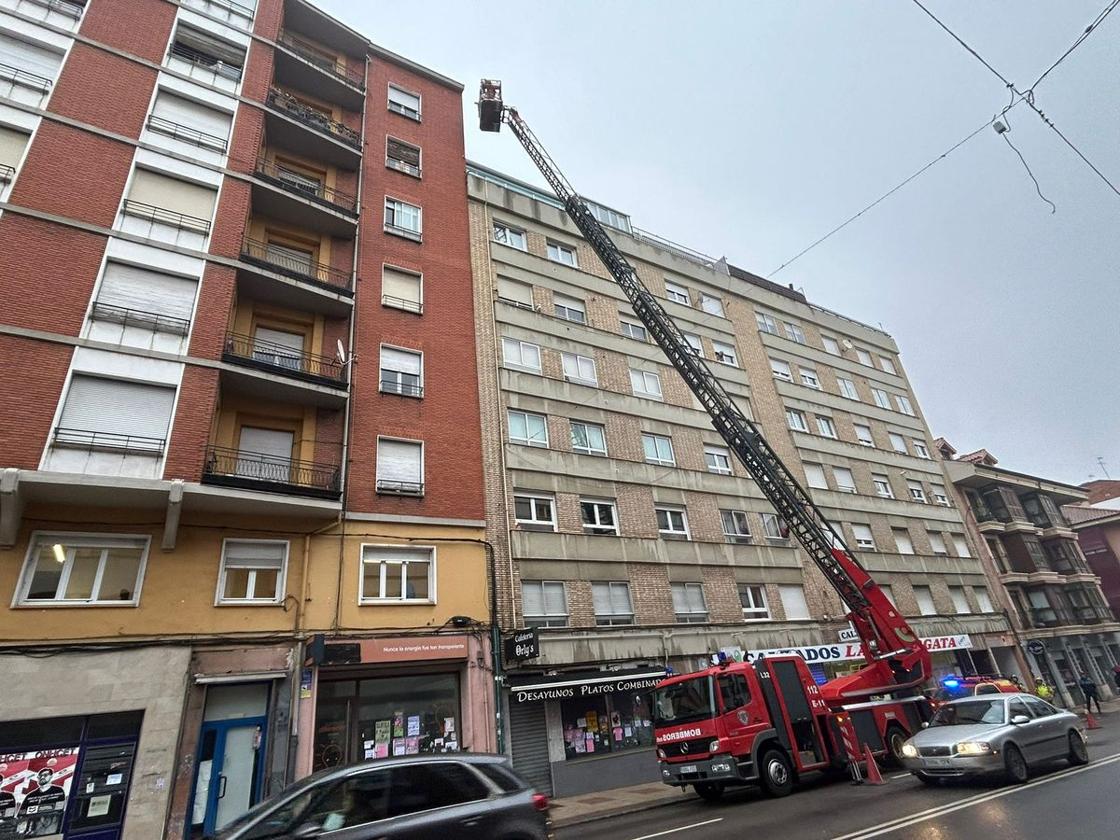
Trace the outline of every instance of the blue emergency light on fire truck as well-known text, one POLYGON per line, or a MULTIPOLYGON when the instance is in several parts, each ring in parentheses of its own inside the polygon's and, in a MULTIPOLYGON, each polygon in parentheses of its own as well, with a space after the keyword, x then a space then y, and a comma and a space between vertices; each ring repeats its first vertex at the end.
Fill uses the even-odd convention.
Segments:
POLYGON ((745 413, 741 411, 703 359, 694 353, 678 326, 640 280, 632 266, 514 108, 504 104, 500 81, 482 80, 478 104, 480 129, 495 132, 508 125, 629 301, 635 313, 709 415, 715 427, 774 508, 786 530, 795 537, 848 607, 847 617, 861 639, 865 664, 855 672, 817 686, 804 660, 797 656, 766 656, 751 664, 722 662, 703 671, 666 678, 654 693, 655 738, 664 782, 675 786, 693 784, 704 799, 718 799, 727 785, 757 783, 774 796, 789 793, 799 773, 846 765, 855 769, 862 747, 897 757, 903 741, 931 714, 927 699, 912 692, 931 676, 929 652, 745 413))

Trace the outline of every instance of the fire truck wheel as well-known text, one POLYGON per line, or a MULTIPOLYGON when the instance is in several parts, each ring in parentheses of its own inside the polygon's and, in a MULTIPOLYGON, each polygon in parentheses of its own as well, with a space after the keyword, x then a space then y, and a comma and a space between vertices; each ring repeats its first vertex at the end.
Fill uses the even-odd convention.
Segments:
POLYGON ((885 738, 887 749, 886 762, 892 767, 902 767, 902 748, 908 737, 902 728, 892 724, 886 729, 885 738))
POLYGON ((792 768, 789 761, 784 752, 774 749, 769 749, 762 756, 760 763, 760 779, 762 787, 766 794, 772 797, 786 796, 792 792, 794 780, 792 768))
POLYGON ((725 785, 717 782, 702 782, 694 785, 696 791, 700 798, 706 801, 711 802, 720 800, 725 790, 725 785))

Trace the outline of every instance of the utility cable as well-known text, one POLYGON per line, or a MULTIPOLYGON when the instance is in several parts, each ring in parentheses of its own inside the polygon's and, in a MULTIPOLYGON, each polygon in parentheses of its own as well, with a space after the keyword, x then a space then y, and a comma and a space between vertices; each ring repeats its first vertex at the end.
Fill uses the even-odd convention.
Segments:
POLYGON ((1056 205, 1045 196, 1042 192, 1038 181, 1031 170, 1027 162, 1022 154, 1012 142, 1008 136, 1008 132, 1003 132, 1001 136, 1007 144, 1015 153, 1019 158, 1024 168, 1034 184, 1037 193, 1041 199, 1051 207, 1051 214, 1056 213, 1056 205))
POLYGON ((918 0, 911 0, 916 5, 940 27, 972 55, 992 73, 998 78, 1009 88, 1013 89, 1015 85, 997 70, 976 51, 957 35, 939 19, 924 5, 918 0))
POLYGON ((1088 37, 1119 4, 1120 0, 1112 0, 1106 8, 1087 26, 1070 47, 1031 84, 1028 90, 1033 90, 1052 71, 1058 66, 1085 41, 1088 37))

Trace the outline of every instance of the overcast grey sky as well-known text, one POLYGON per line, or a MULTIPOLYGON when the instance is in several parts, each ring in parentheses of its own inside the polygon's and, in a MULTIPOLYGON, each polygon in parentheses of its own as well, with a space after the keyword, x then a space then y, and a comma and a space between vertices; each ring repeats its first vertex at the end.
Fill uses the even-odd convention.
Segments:
MULTIPOLYGON (((985 446, 1008 468, 1076 483, 1101 474, 1097 456, 1120 478, 1120 198, 1096 178, 1024 104, 1011 111, 1009 136, 1025 157, 1057 214, 1041 201, 1016 155, 992 129, 986 130, 851 226, 777 274, 780 264, 981 125, 1009 101, 1005 87, 908 0, 869 2, 530 2, 419 2, 400 6, 320 0, 322 6, 381 45, 465 83, 467 157, 534 183, 543 183, 513 136, 479 133, 473 107, 480 76, 503 79, 507 103, 516 105, 579 191, 631 214, 638 226, 804 290, 811 301, 884 328, 895 337, 933 433, 948 438, 962 453, 985 446)), ((1106 0, 1055 0, 1048 2, 925 0, 926 5, 1005 76, 1024 89, 1059 56, 1106 5, 1106 0)), ((1037 104, 1113 182, 1120 185, 1120 9, 1037 88, 1037 104)))

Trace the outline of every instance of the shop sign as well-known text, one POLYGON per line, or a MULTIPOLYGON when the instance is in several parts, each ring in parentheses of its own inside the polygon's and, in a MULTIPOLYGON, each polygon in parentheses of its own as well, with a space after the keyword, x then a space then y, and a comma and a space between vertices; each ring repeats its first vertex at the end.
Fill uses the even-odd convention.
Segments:
POLYGON ((537 658, 540 653, 538 632, 535 627, 518 631, 506 638, 504 647, 506 661, 517 662, 537 658))
MULTIPOLYGON (((27 752, 0 754, 0 837, 14 836, 27 837, 61 836, 62 822, 71 788, 79 750, 75 747, 27 752)), ((95 807, 96 797, 89 806, 95 807)))
POLYGON ((1027 642, 1027 650, 1032 654, 1036 656, 1040 656, 1044 654, 1046 649, 1044 643, 1038 639, 1034 639, 1027 642))
POLYGON ((510 685, 510 699, 514 702, 529 702, 549 700, 559 700, 607 695, 618 692, 653 689, 665 676, 665 670, 651 672, 612 674, 608 672, 594 672, 579 674, 564 674, 551 678, 536 677, 530 682, 510 685))
MULTIPOLYGON (((863 659, 862 645, 857 641, 826 645, 747 651, 736 651, 741 655, 733 657, 740 661, 752 662, 762 656, 799 655, 809 663, 841 662, 863 659)), ((966 634, 953 635, 923 638, 922 642, 931 653, 946 652, 973 648, 970 636, 966 634)))
POLYGON ((421 660, 467 659, 468 654, 468 636, 428 636, 426 637, 412 637, 365 639, 359 642, 361 663, 414 661, 421 660))
POLYGON ((858 632, 853 627, 848 627, 838 631, 838 640, 841 642, 858 642, 859 640, 858 632))

